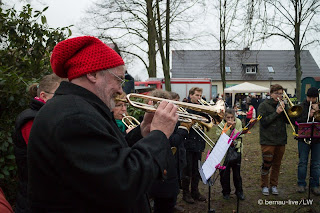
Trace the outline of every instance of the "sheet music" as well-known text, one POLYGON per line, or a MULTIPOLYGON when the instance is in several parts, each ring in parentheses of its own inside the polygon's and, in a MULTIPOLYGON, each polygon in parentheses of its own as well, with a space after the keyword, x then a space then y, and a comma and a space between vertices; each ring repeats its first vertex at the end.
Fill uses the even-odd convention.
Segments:
POLYGON ((221 135, 218 141, 207 159, 204 163, 202 167, 202 171, 203 175, 201 175, 202 179, 202 181, 206 184, 208 179, 213 175, 216 169, 215 167, 221 162, 228 149, 231 144, 231 141, 228 145, 229 136, 224 133, 224 134, 221 135))

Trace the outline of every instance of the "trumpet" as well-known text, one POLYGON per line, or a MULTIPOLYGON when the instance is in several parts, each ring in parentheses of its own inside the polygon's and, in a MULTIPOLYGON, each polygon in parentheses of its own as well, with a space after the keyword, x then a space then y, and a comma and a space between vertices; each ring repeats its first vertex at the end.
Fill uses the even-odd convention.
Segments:
POLYGON ((122 123, 126 125, 125 126, 129 129, 137 127, 139 124, 140 126, 140 123, 135 117, 123 114, 122 123))
POLYGON ((201 105, 209 107, 212 111, 216 111, 218 113, 214 115, 213 114, 213 118, 217 124, 221 122, 224 116, 225 106, 225 104, 223 100, 218 100, 215 105, 212 105, 210 104, 206 101, 201 98, 201 99, 198 100, 198 101, 201 105))
POLYGON ((132 93, 127 95, 127 100, 128 102, 131 106, 151 112, 155 112, 157 108, 157 104, 151 105, 134 101, 130 99, 133 98, 138 98, 146 100, 150 100, 154 102, 155 103, 160 102, 164 100, 168 102, 170 102, 180 107, 191 109, 197 111, 206 113, 210 115, 210 119, 207 118, 202 116, 185 112, 178 110, 177 113, 179 117, 179 121, 184 122, 192 122, 192 120, 203 122, 208 124, 212 122, 213 122, 213 117, 216 124, 220 123, 220 121, 221 113, 225 113, 224 112, 220 107, 197 105, 189 103, 182 102, 165 99, 140 94, 136 94, 132 93))

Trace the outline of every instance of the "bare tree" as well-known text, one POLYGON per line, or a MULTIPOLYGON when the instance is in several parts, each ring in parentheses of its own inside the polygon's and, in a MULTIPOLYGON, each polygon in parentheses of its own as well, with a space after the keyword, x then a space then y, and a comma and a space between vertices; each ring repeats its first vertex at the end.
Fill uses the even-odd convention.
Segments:
POLYGON ((320 0, 260 0, 258 5, 259 15, 264 14, 264 17, 257 17, 258 22, 261 22, 259 31, 262 35, 260 39, 264 40, 274 36, 281 37, 288 41, 292 44, 295 54, 296 83, 296 96, 300 102, 301 96, 301 78, 303 70, 301 63, 301 50, 314 43, 319 43, 318 35, 319 29, 319 24, 320 0))
MULTIPOLYGON (((171 1, 167 4, 154 0, 99 0, 87 12, 88 16, 82 22, 83 32, 88 32, 92 35, 95 35, 102 39, 112 39, 119 44, 122 53, 136 57, 140 59, 148 71, 149 77, 156 77, 157 70, 156 56, 160 47, 166 46, 166 54, 164 59, 166 66, 162 65, 166 71, 169 71, 169 41, 180 42, 186 40, 182 35, 181 31, 183 23, 187 23, 193 20, 190 16, 184 17, 184 13, 195 4, 199 0, 193 0, 189 2, 182 0, 171 1), (166 34, 165 38, 159 39, 163 29, 170 29, 166 25, 173 25, 176 23, 175 31, 170 32, 170 38, 166 34), (159 14, 157 14, 157 2, 159 7, 159 14), (166 22, 166 16, 170 19, 166 22), (170 8, 168 11, 166 4, 170 8), (160 23, 156 20, 160 18, 160 23), (179 37, 175 37, 178 33, 179 37), (159 43, 161 39, 162 45, 159 43)), ((170 76, 165 73, 165 76, 170 76)))

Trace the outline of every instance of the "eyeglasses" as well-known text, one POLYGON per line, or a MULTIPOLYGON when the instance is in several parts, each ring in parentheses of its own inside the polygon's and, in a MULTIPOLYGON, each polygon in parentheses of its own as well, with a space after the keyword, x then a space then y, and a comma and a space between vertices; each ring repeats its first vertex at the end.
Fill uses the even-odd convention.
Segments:
POLYGON ((44 91, 45 93, 49 94, 53 94, 55 93, 44 91))
POLYGON ((125 82, 126 81, 115 74, 110 70, 108 70, 111 74, 115 76, 120 84, 120 86, 121 88, 124 84, 125 82))
POLYGON ((116 104, 115 107, 119 108, 126 107, 127 109, 128 104, 124 103, 122 104, 116 104))

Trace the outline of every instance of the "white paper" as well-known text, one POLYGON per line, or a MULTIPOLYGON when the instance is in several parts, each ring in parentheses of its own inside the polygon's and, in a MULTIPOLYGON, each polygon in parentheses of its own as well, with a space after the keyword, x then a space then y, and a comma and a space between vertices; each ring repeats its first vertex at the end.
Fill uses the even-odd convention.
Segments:
POLYGON ((220 137, 218 141, 207 159, 202 166, 202 172, 201 176, 204 183, 206 184, 208 179, 213 175, 216 169, 215 167, 221 162, 226 153, 228 149, 231 144, 231 141, 228 145, 229 136, 224 133, 220 136, 220 137))

